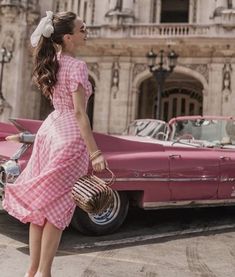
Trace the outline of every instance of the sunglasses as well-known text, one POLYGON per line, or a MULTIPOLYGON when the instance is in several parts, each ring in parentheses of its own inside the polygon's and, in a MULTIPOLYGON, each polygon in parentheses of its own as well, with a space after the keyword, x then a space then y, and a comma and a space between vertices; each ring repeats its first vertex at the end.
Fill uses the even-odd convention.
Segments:
POLYGON ((84 22, 80 29, 80 32, 84 33, 87 32, 87 27, 85 23, 84 22))

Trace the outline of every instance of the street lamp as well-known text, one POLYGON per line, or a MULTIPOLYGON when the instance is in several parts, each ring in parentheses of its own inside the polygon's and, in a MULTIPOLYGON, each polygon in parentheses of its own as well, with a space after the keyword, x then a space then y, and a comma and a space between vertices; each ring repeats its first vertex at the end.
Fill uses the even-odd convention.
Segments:
POLYGON ((5 63, 9 63, 11 61, 12 57, 12 51, 9 51, 5 48, 7 47, 2 46, 0 50, 0 62, 1 66, 0 77, 0 114, 2 114, 5 107, 9 106, 9 105, 5 99, 3 95, 2 89, 3 75, 4 67, 5 63))
POLYGON ((167 56, 168 60, 168 68, 164 67, 164 50, 160 50, 159 55, 159 61, 157 65, 156 60, 156 59, 158 55, 151 49, 146 55, 148 62, 149 69, 152 74, 156 78, 158 86, 157 105, 156 119, 160 119, 161 113, 161 98, 163 90, 164 83, 166 79, 173 71, 176 65, 178 56, 173 49, 170 51, 167 56))

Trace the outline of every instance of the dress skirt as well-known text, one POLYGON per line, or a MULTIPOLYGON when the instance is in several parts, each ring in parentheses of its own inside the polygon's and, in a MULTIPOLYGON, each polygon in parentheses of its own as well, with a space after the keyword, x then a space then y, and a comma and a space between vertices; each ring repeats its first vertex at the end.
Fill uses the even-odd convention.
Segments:
POLYGON ((73 185, 77 179, 87 173, 89 161, 88 152, 84 141, 81 136, 78 124, 74 115, 74 111, 69 108, 61 107, 50 114, 38 130, 33 147, 32 154, 26 167, 21 174, 16 180, 14 184, 6 183, 5 193, 5 197, 3 201, 3 208, 10 214, 24 223, 31 222, 38 225, 43 226, 46 220, 58 228, 63 230, 70 223, 76 206, 72 198, 71 191, 73 185))

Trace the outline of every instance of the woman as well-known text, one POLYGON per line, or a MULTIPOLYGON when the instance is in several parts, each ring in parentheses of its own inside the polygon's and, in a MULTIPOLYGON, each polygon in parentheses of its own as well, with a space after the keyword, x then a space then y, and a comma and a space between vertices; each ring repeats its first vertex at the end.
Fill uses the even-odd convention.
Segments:
POLYGON ((89 83, 86 64, 75 57, 79 46, 84 45, 87 38, 86 25, 73 12, 66 12, 55 14, 47 11, 47 16, 42 19, 31 37, 31 43, 34 48, 34 81, 44 95, 51 98, 55 109, 42 124, 36 136, 31 157, 25 169, 13 184, 7 184, 5 191, 5 198, 2 206, 12 215, 24 223, 30 222, 29 240, 30 258, 30 265, 25 277, 50 277, 52 263, 60 241, 63 230, 70 222, 75 209, 75 205, 71 197, 71 189, 76 179, 86 174, 88 169, 89 155, 94 171, 102 171, 106 166, 106 162, 94 139, 86 112, 87 101, 92 91, 89 83), (58 45, 62 51, 57 53, 58 45))

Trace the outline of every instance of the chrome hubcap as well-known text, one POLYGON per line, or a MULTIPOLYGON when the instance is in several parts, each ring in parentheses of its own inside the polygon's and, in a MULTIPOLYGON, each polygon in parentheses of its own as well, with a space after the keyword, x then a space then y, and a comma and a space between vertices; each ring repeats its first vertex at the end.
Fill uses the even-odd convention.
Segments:
POLYGON ((114 191, 114 202, 103 212, 99 214, 88 214, 88 215, 92 222, 93 222, 98 225, 105 225, 111 223, 117 216, 119 212, 121 203, 119 194, 117 193, 119 192, 114 191))

